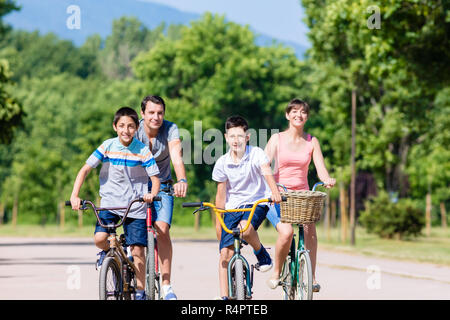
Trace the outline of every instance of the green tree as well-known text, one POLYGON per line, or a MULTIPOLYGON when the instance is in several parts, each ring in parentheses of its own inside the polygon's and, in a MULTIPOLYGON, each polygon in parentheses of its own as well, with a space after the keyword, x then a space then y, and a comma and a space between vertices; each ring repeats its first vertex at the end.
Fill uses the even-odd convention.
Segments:
MULTIPOLYGON (((296 57, 292 50, 278 46, 265 48, 255 45, 254 35, 249 29, 231 22, 226 22, 224 17, 205 14, 202 18, 181 30, 181 38, 177 40, 163 38, 148 52, 138 56, 133 64, 136 76, 141 82, 146 94, 157 94, 167 99, 167 119, 176 122, 178 126, 189 131, 192 139, 194 135, 194 121, 202 121, 203 132, 211 128, 218 128, 223 131, 224 119, 233 114, 239 114, 249 119, 251 129, 270 128, 278 129, 285 125, 284 114, 284 107, 289 100, 301 93, 302 71, 306 68, 296 57)), ((214 195, 214 184, 210 183, 212 166, 203 165, 190 165, 187 170, 195 184, 190 186, 190 194, 203 200, 214 195)), ((194 157, 199 156, 194 154, 190 162, 194 164, 194 157)), ((257 141, 260 145, 267 141, 257 141)))
MULTIPOLYGON (((0 132, 0 144, 9 143, 13 137, 14 129, 20 125, 24 114, 21 106, 16 98, 11 93, 11 85, 12 83, 11 78, 12 74, 10 70, 8 61, 0 56, 0 132)), ((9 27, 5 25, 2 18, 11 11, 19 9, 12 0, 0 0, 0 39, 4 37, 9 31, 9 27)))

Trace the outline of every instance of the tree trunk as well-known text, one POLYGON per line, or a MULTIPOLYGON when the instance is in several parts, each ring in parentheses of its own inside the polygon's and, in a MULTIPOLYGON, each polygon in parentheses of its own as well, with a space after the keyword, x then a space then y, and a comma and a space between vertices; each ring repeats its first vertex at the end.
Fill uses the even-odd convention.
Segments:
POLYGON ((195 215, 194 229, 197 233, 199 231, 200 221, 200 213, 198 213, 196 214, 195 215))
POLYGON ((5 208, 3 203, 0 203, 0 225, 3 225, 4 218, 5 208))
POLYGON ((331 237, 330 232, 330 210, 331 212, 330 205, 330 201, 329 196, 326 198, 325 211, 324 228, 326 232, 327 238, 328 242, 329 241, 331 237))
POLYGON ((431 213, 432 207, 431 198, 431 194, 429 191, 426 196, 426 235, 429 236, 430 236, 431 232, 431 213))
POLYGON ((346 189, 343 183, 341 183, 340 186, 340 204, 341 224, 341 242, 345 243, 347 239, 347 202, 346 189))
POLYGON ((16 195, 14 199, 12 214, 12 224, 13 228, 16 228, 17 223, 18 209, 18 196, 16 195))
POLYGON ((332 228, 336 227, 336 209, 337 205, 336 200, 332 200, 331 203, 331 226, 332 228))
POLYGON ((446 211, 445 204, 442 200, 442 202, 440 202, 440 208, 441 218, 441 222, 442 228, 446 229, 447 227, 447 222, 446 211))
POLYGON ((65 226, 65 205, 64 201, 60 201, 59 205, 60 225, 60 229, 63 230, 64 230, 65 226))
POLYGON ((351 245, 355 245, 355 230, 356 226, 355 217, 355 197, 356 167, 355 163, 356 143, 356 91, 352 89, 352 111, 351 142, 351 175, 350 198, 350 215, 351 237, 351 245))
POLYGON ((80 230, 83 226, 83 210, 78 210, 78 228, 80 228, 80 230))

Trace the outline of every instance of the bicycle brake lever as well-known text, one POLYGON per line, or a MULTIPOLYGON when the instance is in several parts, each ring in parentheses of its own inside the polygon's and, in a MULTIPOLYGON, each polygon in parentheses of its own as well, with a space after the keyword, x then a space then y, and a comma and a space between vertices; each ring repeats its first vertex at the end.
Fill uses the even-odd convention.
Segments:
POLYGON ((208 207, 202 206, 204 207, 200 207, 193 212, 193 214, 197 213, 199 211, 204 211, 210 209, 208 207))

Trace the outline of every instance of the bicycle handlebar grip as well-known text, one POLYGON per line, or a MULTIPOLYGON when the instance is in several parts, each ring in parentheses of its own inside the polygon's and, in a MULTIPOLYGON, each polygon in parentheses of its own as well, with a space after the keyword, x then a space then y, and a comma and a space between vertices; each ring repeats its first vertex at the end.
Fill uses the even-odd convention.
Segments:
MULTIPOLYGON (((282 198, 282 201, 287 201, 287 197, 285 196, 280 197, 282 198)), ((273 198, 268 198, 269 201, 267 202, 275 202, 271 199, 273 198)))
MULTIPOLYGON (((65 201, 65 206, 71 206, 71 201, 69 200, 67 201, 65 201)), ((80 205, 82 205, 83 201, 84 200, 80 200, 80 205)))
POLYGON ((202 206, 202 202, 185 202, 187 203, 183 203, 182 206, 183 207, 200 207, 202 206))
MULTIPOLYGON (((153 199, 153 201, 160 201, 163 199, 159 196, 155 196, 153 199)), ((145 202, 142 196, 141 198, 140 196, 139 201, 141 202, 145 202)))

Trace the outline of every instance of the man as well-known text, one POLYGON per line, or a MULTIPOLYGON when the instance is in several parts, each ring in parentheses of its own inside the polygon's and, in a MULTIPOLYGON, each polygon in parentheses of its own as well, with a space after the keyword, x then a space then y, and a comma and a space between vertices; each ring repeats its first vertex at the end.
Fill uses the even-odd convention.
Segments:
MULTIPOLYGON (((165 188, 173 184, 174 194, 177 197, 185 197, 188 187, 184 164, 182 158, 182 151, 178 128, 176 124, 164 119, 165 111, 165 105, 164 100, 160 97, 151 95, 144 98, 141 104, 141 117, 139 128, 136 134, 136 138, 148 145, 155 159, 160 172, 158 176, 161 182, 161 189, 165 188), (170 162, 172 162, 177 180, 175 184, 172 183, 170 162)), ((172 246, 169 231, 172 220, 173 210, 173 196, 162 191, 158 194, 163 199, 159 202, 153 203, 155 211, 154 223, 157 234, 158 249, 162 278, 162 291, 163 295, 166 300, 177 300, 170 283, 172 256, 172 246)))

